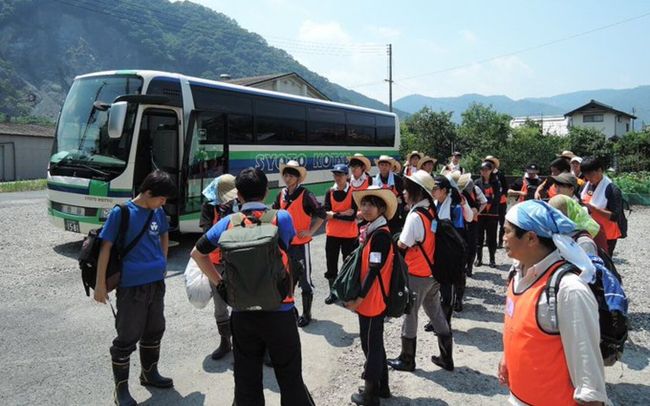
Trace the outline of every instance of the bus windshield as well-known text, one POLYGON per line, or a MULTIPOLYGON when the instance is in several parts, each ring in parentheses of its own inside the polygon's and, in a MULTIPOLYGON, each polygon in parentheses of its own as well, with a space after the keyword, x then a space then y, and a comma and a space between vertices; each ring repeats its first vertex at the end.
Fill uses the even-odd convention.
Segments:
POLYGON ((125 168, 130 147, 131 133, 135 116, 134 111, 127 115, 124 136, 118 139, 109 138, 107 129, 108 111, 107 107, 120 95, 141 94, 143 82, 142 78, 135 76, 114 76, 107 77, 93 77, 76 80, 70 90, 62 109, 58 123, 52 156, 50 160, 50 171, 64 176, 67 170, 75 169, 75 176, 112 178, 122 172, 125 168), (83 175, 84 169, 89 175, 83 175))

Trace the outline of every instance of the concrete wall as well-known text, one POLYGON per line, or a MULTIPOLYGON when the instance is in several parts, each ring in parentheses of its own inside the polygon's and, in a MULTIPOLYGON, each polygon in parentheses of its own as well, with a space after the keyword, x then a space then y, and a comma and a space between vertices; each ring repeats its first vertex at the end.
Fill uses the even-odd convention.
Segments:
POLYGON ((51 153, 53 138, 45 137, 38 137, 18 135, 0 135, 0 169, 0 181, 10 181, 17 180, 45 178, 49 159, 51 153))

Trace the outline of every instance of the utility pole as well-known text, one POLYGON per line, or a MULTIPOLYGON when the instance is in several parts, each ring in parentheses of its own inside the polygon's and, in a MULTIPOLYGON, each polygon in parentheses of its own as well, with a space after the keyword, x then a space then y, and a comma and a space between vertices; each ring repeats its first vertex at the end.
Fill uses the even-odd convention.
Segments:
POLYGON ((392 87, 393 83, 392 76, 392 44, 388 44, 387 46, 388 62, 388 77, 387 81, 389 85, 389 111, 391 112, 393 111, 392 104, 392 87))

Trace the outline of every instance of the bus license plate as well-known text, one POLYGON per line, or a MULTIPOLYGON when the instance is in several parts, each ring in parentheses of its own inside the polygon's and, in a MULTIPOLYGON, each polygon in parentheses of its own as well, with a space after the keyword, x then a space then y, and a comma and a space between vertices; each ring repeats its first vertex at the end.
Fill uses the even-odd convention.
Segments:
POLYGON ((79 222, 75 220, 72 220, 64 219, 64 227, 66 231, 77 232, 75 233, 80 233, 79 222))

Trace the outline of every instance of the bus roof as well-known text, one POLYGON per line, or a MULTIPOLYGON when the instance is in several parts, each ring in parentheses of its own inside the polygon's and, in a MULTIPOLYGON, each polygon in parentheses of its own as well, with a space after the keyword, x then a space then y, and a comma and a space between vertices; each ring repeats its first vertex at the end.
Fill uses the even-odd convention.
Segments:
POLYGON ((330 101, 321 100, 312 98, 250 87, 244 86, 218 81, 199 78, 176 73, 150 70, 119 70, 95 72, 77 76, 74 80, 99 76, 120 75, 137 75, 146 79, 150 79, 156 77, 163 77, 185 81, 192 84, 199 84, 221 89, 235 91, 252 94, 263 95, 290 101, 300 102, 324 106, 336 107, 378 114, 394 117, 397 117, 395 113, 363 107, 330 101))

